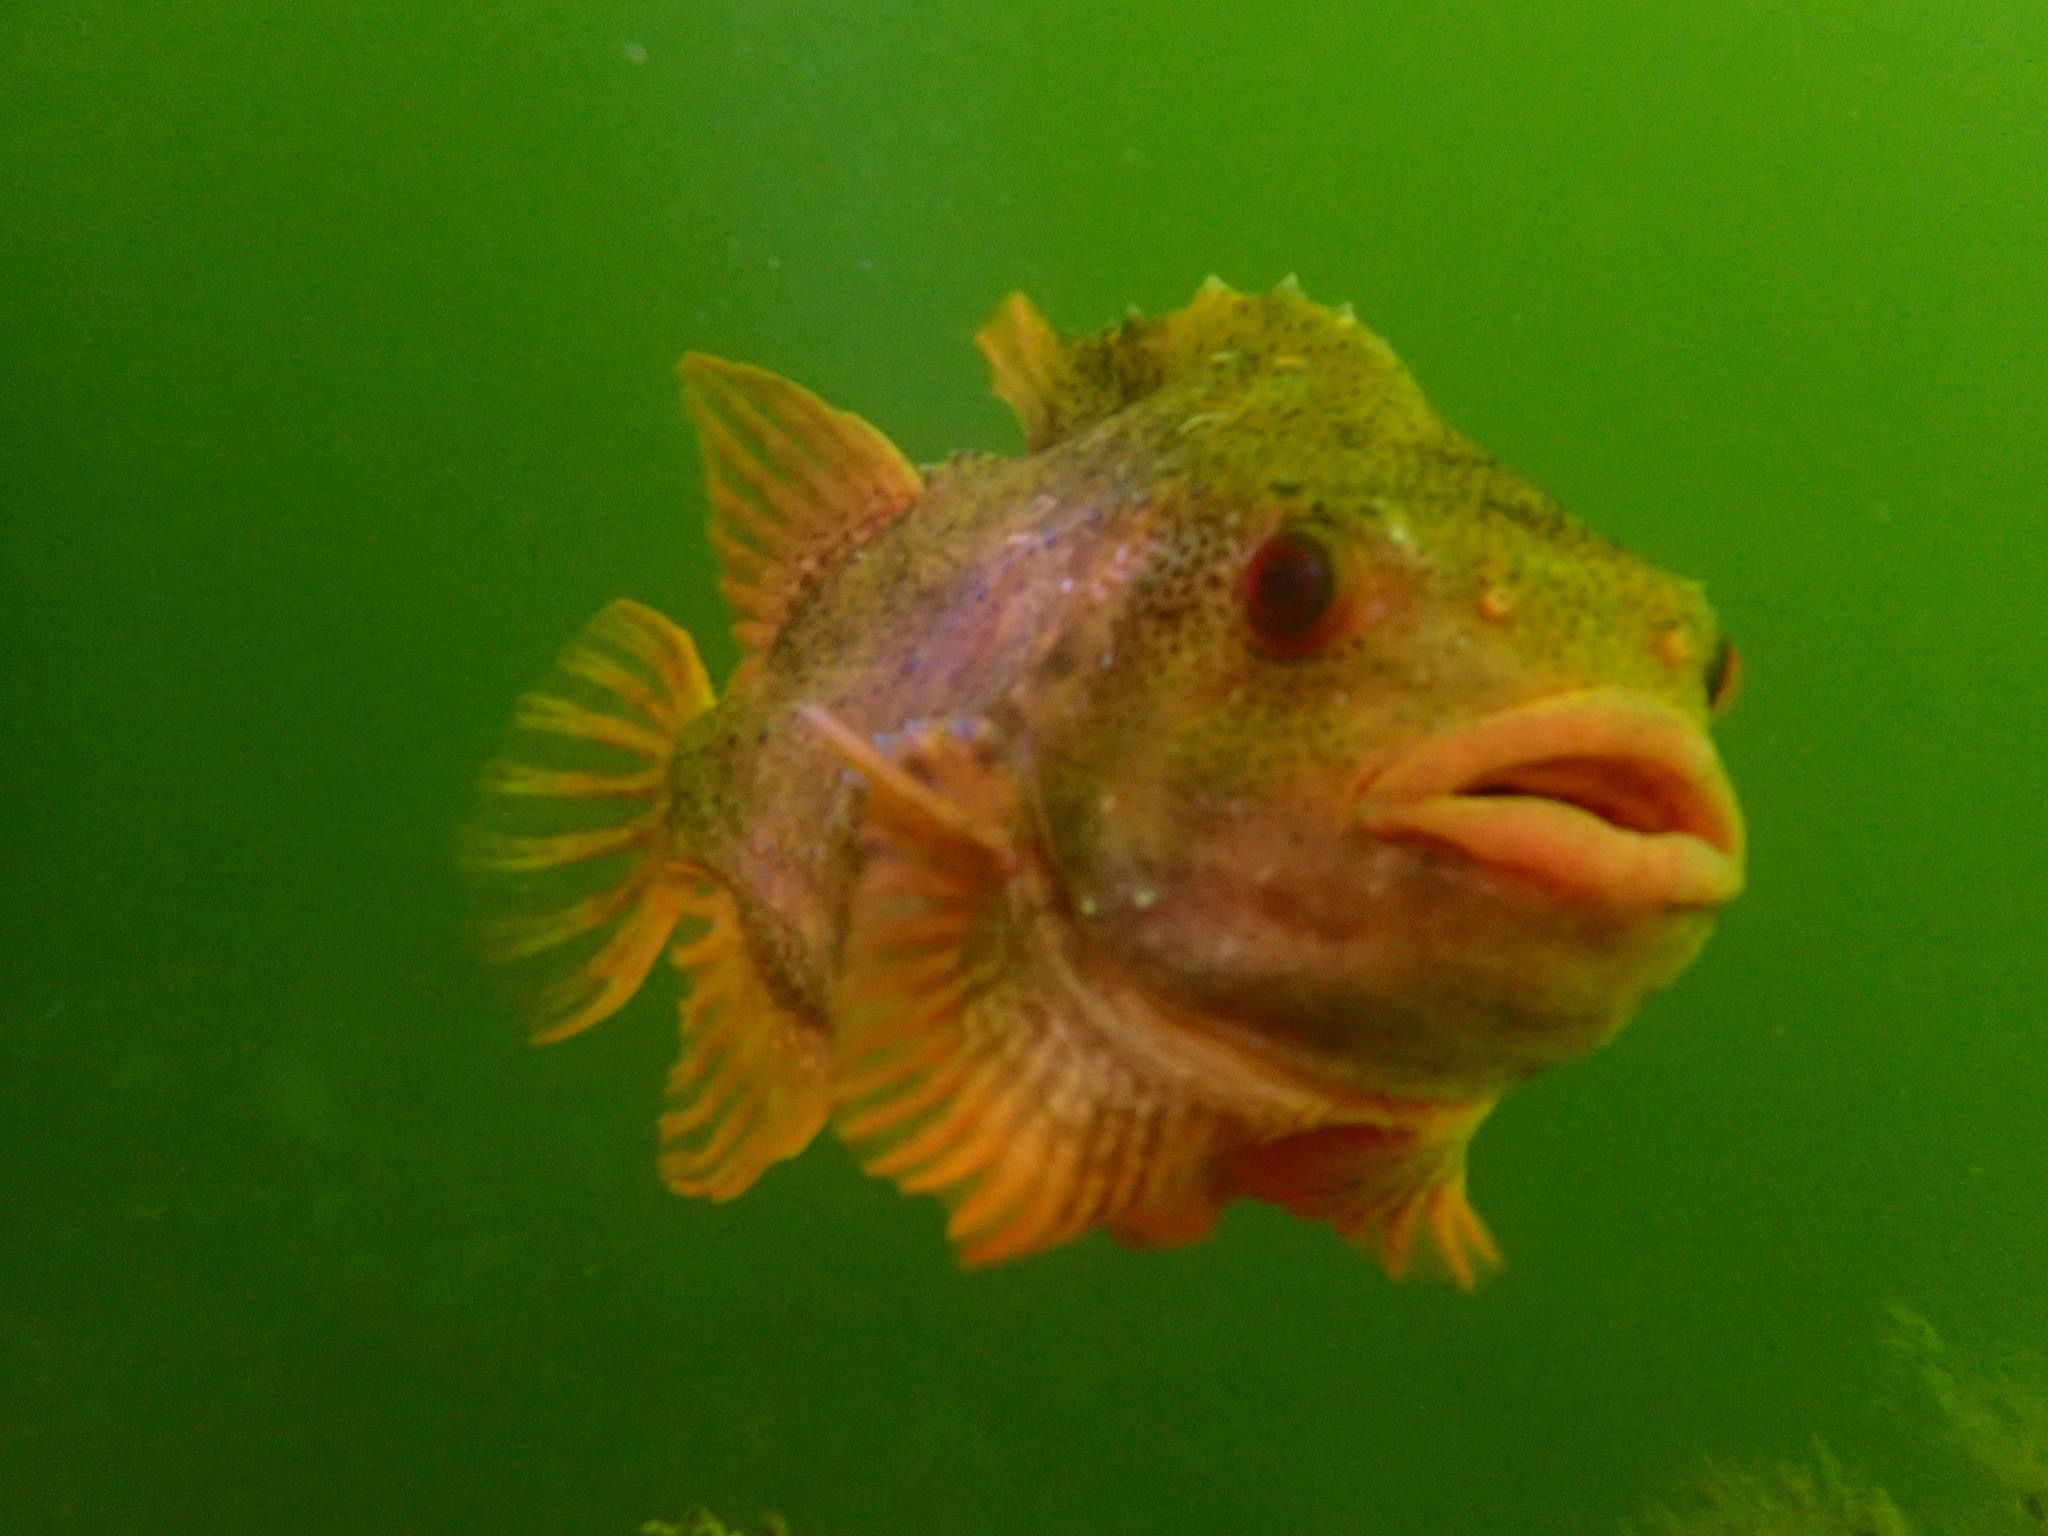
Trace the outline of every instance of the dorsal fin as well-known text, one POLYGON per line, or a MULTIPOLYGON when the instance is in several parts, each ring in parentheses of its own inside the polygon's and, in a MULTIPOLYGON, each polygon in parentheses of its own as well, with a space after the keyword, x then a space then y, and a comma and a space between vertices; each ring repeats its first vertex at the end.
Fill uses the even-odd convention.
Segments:
POLYGON ((1117 356, 1108 349, 1061 337, 1025 294, 1013 291, 974 338, 990 368, 993 392, 1015 413, 1029 449, 1034 452, 1069 435, 1078 427, 1109 414, 1138 393, 1135 382, 1119 378, 1111 365, 1117 356))
POLYGON ((836 410, 805 389, 762 369, 692 352, 680 364, 685 406, 698 431, 711 516, 710 536, 721 565, 721 590, 733 609, 735 639, 749 654, 765 653, 809 583, 822 571, 903 513, 923 492, 922 476, 881 433, 852 413, 836 410))
POLYGON ((1149 396, 1170 382, 1211 375, 1219 363, 1237 370, 1299 370, 1307 353, 1342 354, 1350 376, 1365 376, 1382 386, 1413 388, 1391 350, 1357 323, 1348 305, 1331 308, 1310 301, 1292 277, 1265 294, 1242 294, 1212 275, 1183 308, 1155 319, 1133 311, 1122 324, 1089 336, 1061 336, 1023 293, 1012 293, 976 335, 976 343, 990 366, 994 392, 1013 409, 1032 452, 1054 444, 1149 396))

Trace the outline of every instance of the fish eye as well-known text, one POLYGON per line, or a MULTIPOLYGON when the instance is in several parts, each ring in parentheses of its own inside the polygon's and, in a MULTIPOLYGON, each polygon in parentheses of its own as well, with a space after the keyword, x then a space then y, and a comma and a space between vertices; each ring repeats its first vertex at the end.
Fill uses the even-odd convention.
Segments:
POLYGON ((1286 529, 1267 538, 1253 553, 1244 572, 1244 603, 1250 627, 1263 646, 1279 655, 1301 655, 1328 638, 1339 589, 1336 560, 1326 541, 1302 529, 1286 529))
POLYGON ((1742 672, 1739 652, 1730 640, 1724 637, 1719 640, 1704 677, 1710 712, 1716 719, 1724 714, 1732 705, 1739 691, 1742 672))

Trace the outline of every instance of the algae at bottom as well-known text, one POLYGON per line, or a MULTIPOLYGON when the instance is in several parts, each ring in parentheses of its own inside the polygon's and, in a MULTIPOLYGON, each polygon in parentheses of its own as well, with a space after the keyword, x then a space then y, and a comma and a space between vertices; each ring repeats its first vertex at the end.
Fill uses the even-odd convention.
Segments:
POLYGON ((2048 1362, 2015 1350, 1995 1362, 1953 1350, 1923 1316, 1894 1304, 1886 1343, 1944 1425, 1947 1439, 1969 1458, 1982 1490, 1981 1501, 1963 1515, 1951 1514, 1939 1524, 1910 1521, 1884 1489, 1852 1480, 1823 1449, 1808 1464, 1790 1464, 1766 1471, 1710 1465, 1679 1498, 1622 1527, 1622 1536, 2001 1536, 2048 1530, 2048 1362))
MULTIPOLYGON (((642 1522, 638 1529, 639 1536, 750 1536, 746 1529, 729 1526, 707 1510, 695 1509, 686 1512, 677 1520, 650 1519, 642 1522)), ((792 1536, 789 1526, 781 1516, 772 1512, 763 1515, 754 1536, 792 1536)))
POLYGON ((2048 1529, 2048 1364, 2037 1355, 2014 1349, 1998 1360, 1963 1356, 1948 1348, 1927 1319, 1903 1305, 1891 1306, 1891 1348, 1923 1386, 1954 1442, 1999 1489, 2013 1507, 2043 1529, 2048 1529))
POLYGON ((1636 1524, 1623 1526, 1624 1536, 1915 1536, 1916 1530, 1882 1489, 1861 1486, 1847 1477, 1824 1449, 1817 1449, 1812 1464, 1784 1464, 1767 1472, 1710 1464, 1675 1507, 1659 1507, 1646 1512, 1636 1524))
MULTIPOLYGON (((1983 1488, 1983 1502, 1964 1516, 1951 1516, 1939 1523, 1910 1520, 1883 1488, 1854 1478, 1818 1445, 1808 1461, 1748 1468, 1711 1461, 1665 1499, 1620 1527, 1620 1536, 2002 1536, 2048 1533, 2048 1359, 2015 1348, 1993 1360, 1954 1351, 1923 1316, 1903 1306, 1893 1306, 1887 1343, 1945 1427, 1946 1438, 1966 1455, 1983 1488)), ((748 1536, 701 1510, 674 1521, 649 1520, 640 1526, 640 1536, 748 1536)), ((773 1514, 763 1517, 757 1536, 793 1536, 786 1522, 773 1514)))

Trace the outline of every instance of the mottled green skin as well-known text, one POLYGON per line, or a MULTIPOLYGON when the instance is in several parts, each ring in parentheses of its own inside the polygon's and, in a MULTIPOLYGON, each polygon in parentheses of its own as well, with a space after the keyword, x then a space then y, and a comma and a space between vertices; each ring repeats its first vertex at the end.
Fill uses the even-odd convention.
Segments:
POLYGON ((1390 349, 1360 326, 1287 290, 1251 297, 1213 286, 1177 315, 1067 346, 1043 387, 1039 450, 1017 461, 964 456, 931 471, 923 498, 806 594, 771 650, 698 729, 710 763, 686 837, 739 891, 756 953, 781 993, 823 1026, 855 849, 855 786, 794 710, 812 703, 879 741, 919 719, 987 719, 998 729, 1007 766, 1037 810, 1031 831, 1086 942, 1153 992, 1333 1078, 1374 1089, 1480 1096, 1604 1038, 1696 952, 1708 920, 1698 912, 1621 915, 1562 901, 1438 853, 1372 841, 1352 825, 1363 767, 1432 731, 1545 695, 1602 684, 1642 691, 1706 719, 1702 665, 1718 634, 1699 592, 1590 533, 1542 493, 1437 420, 1390 349), (1341 550, 1355 626, 1306 658, 1269 655, 1248 631, 1240 583, 1249 554, 1278 527, 1309 524, 1341 550))

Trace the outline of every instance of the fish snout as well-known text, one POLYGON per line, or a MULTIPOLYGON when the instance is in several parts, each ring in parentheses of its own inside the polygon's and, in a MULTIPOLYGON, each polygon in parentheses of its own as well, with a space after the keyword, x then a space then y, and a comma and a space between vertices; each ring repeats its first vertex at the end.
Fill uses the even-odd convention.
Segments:
POLYGON ((1695 721, 1660 700, 1619 689, 1599 689, 1551 697, 1440 732, 1408 748, 1366 775, 1357 798, 1359 823, 1368 834, 1386 841, 1433 846, 1538 885, 1560 896, 1619 909, 1716 907, 1734 898, 1743 885, 1744 827, 1734 791, 1710 737, 1695 721))

